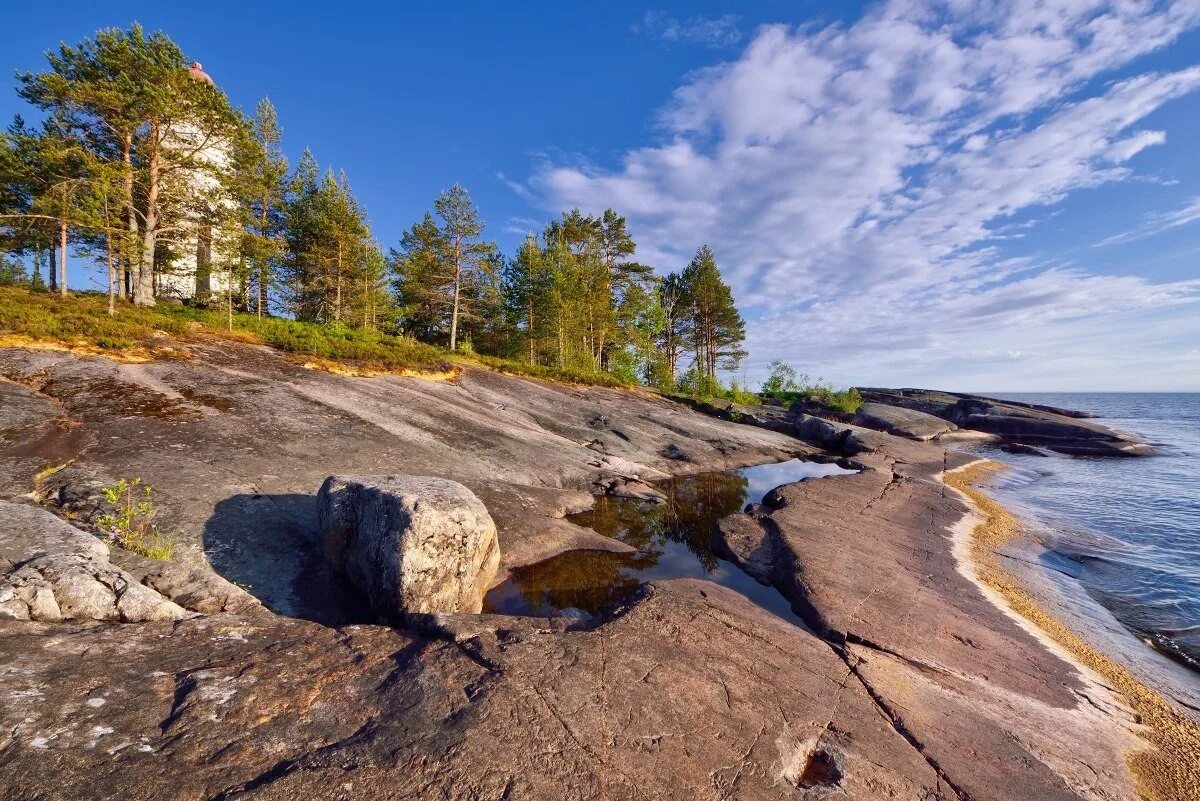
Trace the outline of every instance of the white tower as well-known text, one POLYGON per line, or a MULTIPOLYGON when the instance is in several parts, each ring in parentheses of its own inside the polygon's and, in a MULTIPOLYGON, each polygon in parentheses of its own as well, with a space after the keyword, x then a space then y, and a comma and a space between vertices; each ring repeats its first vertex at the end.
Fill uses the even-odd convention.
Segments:
MULTIPOLYGON (((215 172, 230 170, 231 158, 226 141, 205 144, 207 133, 195 125, 175 124, 164 142, 164 151, 188 152, 190 161, 199 166, 180 171, 173 179, 183 182, 182 192, 191 208, 185 210, 180 231, 170 238, 176 256, 158 274, 157 294, 162 298, 189 299, 214 293, 222 294, 230 290, 226 260, 232 257, 229 239, 214 229, 204 211, 213 209, 232 210, 236 204, 225 190, 215 172)), ((211 77, 204 72, 199 62, 194 62, 189 72, 190 79, 214 85, 211 77)))

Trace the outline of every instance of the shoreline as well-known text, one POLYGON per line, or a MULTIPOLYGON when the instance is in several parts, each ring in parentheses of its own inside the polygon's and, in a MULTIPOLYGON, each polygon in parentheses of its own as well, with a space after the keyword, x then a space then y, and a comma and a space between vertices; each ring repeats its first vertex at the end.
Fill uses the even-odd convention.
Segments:
POLYGON ((1078 668, 1085 679, 1107 693, 1111 692, 1136 718, 1145 747, 1127 752, 1126 761, 1140 796, 1157 801, 1183 801, 1200 798, 1200 727, 1131 673, 1129 669, 1111 659, 1041 608, 1028 590, 1000 564, 996 554, 1006 543, 1028 536, 1018 518, 976 486, 981 479, 1007 466, 991 460, 980 459, 942 473, 939 479, 963 498, 971 511, 953 528, 953 551, 961 573, 984 592, 986 598, 1046 646, 1078 668))

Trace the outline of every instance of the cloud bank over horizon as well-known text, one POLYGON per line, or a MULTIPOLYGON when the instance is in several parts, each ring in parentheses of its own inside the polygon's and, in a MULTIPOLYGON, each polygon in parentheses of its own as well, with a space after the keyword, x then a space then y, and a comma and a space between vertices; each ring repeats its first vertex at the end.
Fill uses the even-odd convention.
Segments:
MULTIPOLYGON (((782 358, 804 371, 847 383, 938 384, 953 389, 1200 389, 1200 277, 1157 278, 1135 269, 1100 271, 1051 251, 1013 252, 1009 246, 1046 221, 1074 193, 1136 179, 1137 155, 1166 143, 1169 132, 1145 121, 1161 107, 1200 89, 1200 66, 1127 72, 1138 58, 1160 50, 1200 23, 1200 0, 1164 4, 1139 0, 1024 2, 949 0, 933 3, 897 0, 872 7, 850 25, 760 26, 737 57, 691 73, 659 113, 657 142, 625 152, 614 166, 547 160, 531 176, 526 187, 547 209, 612 207, 628 216, 642 258, 664 270, 680 268, 700 243, 711 245, 750 322, 748 377, 758 379, 771 359, 782 358)), ((1200 221, 1193 204, 1172 215, 1129 210, 1126 231, 1097 231, 1090 241, 1105 247, 1200 221)))

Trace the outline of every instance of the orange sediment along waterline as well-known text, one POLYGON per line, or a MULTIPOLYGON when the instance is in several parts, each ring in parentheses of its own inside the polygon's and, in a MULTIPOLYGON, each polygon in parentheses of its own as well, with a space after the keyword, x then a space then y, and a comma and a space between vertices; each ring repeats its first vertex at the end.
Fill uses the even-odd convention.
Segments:
POLYGON ((969 554, 977 569, 979 579, 1002 597, 1011 609, 1034 624, 1081 663, 1101 676, 1120 694, 1145 728, 1143 734, 1149 747, 1131 754, 1127 760, 1141 796, 1152 801, 1197 801, 1200 797, 1200 725, 1174 707, 1158 693, 1143 684, 1127 669, 1105 656, 1063 624, 1040 608, 1023 586, 1000 565, 997 553, 1005 544, 1024 534, 1019 520, 975 486, 984 478, 1005 466, 999 462, 981 461, 943 475, 943 482, 965 494, 975 505, 980 517, 971 536, 969 554))

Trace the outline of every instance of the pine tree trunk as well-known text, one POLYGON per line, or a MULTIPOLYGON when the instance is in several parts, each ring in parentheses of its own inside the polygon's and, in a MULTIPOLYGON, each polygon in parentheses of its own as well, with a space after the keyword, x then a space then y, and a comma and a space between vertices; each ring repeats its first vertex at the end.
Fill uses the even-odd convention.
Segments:
POLYGON ((68 226, 65 219, 60 219, 59 224, 59 292, 64 298, 67 294, 67 250, 68 226))
POLYGON ((232 263, 227 269, 227 316, 228 330, 232 332, 233 328, 233 278, 232 263))
POLYGON ((132 133, 126 133, 122 140, 123 183, 124 198, 127 214, 128 228, 130 236, 128 242, 124 244, 122 258, 125 270, 125 281, 124 292, 126 297, 132 301, 134 292, 134 277, 136 273, 136 267, 133 257, 133 243, 137 242, 139 230, 133 197, 134 181, 132 162, 132 133))
POLYGON ((530 365, 536 364, 535 357, 535 346, 534 333, 535 329, 534 322, 534 307, 531 296, 528 306, 528 326, 529 348, 529 361, 530 365))
POLYGON ((339 239, 338 245, 336 265, 336 285, 335 308, 335 320, 340 322, 341 318, 342 304, 342 244, 339 239))
POLYGON ((157 241, 158 209, 160 191, 159 126, 152 123, 149 135, 149 156, 147 164, 147 185, 146 208, 144 217, 145 227, 143 235, 141 260, 135 275, 133 298, 135 305, 148 307, 155 306, 154 266, 157 241))
POLYGON ((115 293, 117 277, 112 246, 111 234, 105 233, 106 254, 108 271, 108 314, 112 316, 115 312, 115 293))
POLYGON ((461 276, 461 263, 462 259, 461 242, 456 243, 455 258, 455 275, 453 295, 453 303, 452 320, 450 336, 450 351, 456 350, 457 338, 457 327, 459 312, 459 307, 461 276))
POLYGON ((52 292, 57 292, 57 254, 55 246, 51 244, 49 250, 49 258, 47 266, 48 289, 52 292))
MULTIPOLYGON (((268 265, 269 260, 266 255, 262 253, 259 265, 257 295, 257 315, 261 320, 267 303, 268 265)), ((265 192, 261 198, 260 217, 260 238, 264 244, 268 236, 268 205, 270 201, 269 194, 265 192)))
MULTIPOLYGON (((201 225, 197 231, 195 259, 196 268, 194 278, 194 297, 197 304, 206 308, 212 300, 211 225, 201 225)), ((227 289, 231 294, 233 289, 232 284, 227 289)))

